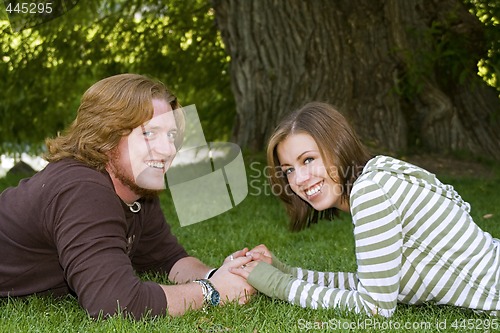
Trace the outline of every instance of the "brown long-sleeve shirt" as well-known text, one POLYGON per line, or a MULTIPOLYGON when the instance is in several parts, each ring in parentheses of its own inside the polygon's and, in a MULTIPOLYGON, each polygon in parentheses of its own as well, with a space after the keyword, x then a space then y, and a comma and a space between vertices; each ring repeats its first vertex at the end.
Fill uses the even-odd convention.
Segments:
POLYGON ((21 181, 17 187, 7 189, 0 194, 0 297, 29 295, 36 293, 50 293, 59 295, 72 292, 77 296, 80 304, 93 316, 112 314, 119 310, 139 318, 150 309, 152 315, 166 314, 166 299, 160 286, 152 282, 142 282, 133 271, 160 271, 168 274, 173 265, 180 259, 188 255, 171 232, 160 207, 159 199, 141 199, 142 209, 137 213, 132 213, 116 194, 109 175, 95 170, 75 160, 67 159, 48 164, 46 168, 30 178, 21 181))

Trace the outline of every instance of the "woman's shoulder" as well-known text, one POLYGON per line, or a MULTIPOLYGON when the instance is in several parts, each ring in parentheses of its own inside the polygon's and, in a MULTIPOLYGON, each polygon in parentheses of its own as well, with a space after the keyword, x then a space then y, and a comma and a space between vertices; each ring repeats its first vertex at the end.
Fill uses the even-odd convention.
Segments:
POLYGON ((382 172, 386 172, 396 174, 414 175, 420 177, 424 176, 427 177, 434 177, 434 175, 428 171, 418 166, 403 160, 388 156, 382 155, 378 155, 373 158, 367 162, 365 166, 361 175, 365 175, 371 173, 382 172))
POLYGON ((415 167, 415 166, 407 162, 397 158, 385 155, 377 155, 371 159, 366 163, 364 171, 368 171, 380 169, 397 169, 405 167, 415 167))
POLYGON ((355 182, 353 189, 356 189, 375 186, 380 188, 384 188, 386 192, 396 191, 400 184, 415 185, 421 187, 438 187, 443 184, 438 180, 434 174, 418 166, 402 160, 389 156, 379 155, 370 160, 365 166, 362 172, 355 182))

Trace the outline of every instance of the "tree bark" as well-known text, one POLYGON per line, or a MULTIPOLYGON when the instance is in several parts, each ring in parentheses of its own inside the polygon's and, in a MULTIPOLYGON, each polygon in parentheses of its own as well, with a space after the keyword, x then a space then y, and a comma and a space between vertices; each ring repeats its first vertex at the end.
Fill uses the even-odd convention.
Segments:
POLYGON ((484 56, 487 49, 480 22, 470 14, 459 0, 317 0, 313 1, 291 0, 213 0, 217 24, 231 60, 231 83, 237 106, 237 117, 233 132, 234 140, 241 146, 261 151, 277 122, 285 115, 309 101, 317 100, 331 103, 347 116, 363 140, 371 147, 398 152, 415 146, 435 151, 466 151, 500 158, 500 105, 497 91, 483 82, 477 75, 477 62, 484 56))

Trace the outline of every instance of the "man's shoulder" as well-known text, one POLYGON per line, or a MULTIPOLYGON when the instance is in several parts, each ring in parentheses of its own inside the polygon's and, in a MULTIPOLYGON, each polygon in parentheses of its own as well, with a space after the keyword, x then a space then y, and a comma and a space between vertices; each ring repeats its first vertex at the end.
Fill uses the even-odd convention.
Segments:
POLYGON ((64 184, 84 182, 90 182, 112 187, 112 182, 107 173, 99 171, 89 166, 84 163, 74 159, 67 158, 55 162, 51 162, 33 178, 38 178, 38 181, 42 181, 45 184, 57 184, 57 186, 64 186, 64 184))

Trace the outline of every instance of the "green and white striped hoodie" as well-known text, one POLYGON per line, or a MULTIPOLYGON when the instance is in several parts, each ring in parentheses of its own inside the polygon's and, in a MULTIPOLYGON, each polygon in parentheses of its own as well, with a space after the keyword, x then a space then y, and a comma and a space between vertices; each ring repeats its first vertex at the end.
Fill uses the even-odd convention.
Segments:
POLYGON ((500 308, 500 242, 475 224, 470 215, 470 207, 451 186, 441 183, 433 174, 411 164, 386 156, 377 156, 368 162, 353 186, 350 198, 350 207, 353 218, 357 273, 333 272, 318 272, 285 265, 275 258, 272 265, 260 262, 251 273, 248 280, 255 288, 269 296, 281 299, 303 307, 320 308, 335 307, 390 317, 395 310, 397 303, 416 304, 427 302, 453 305, 496 313, 500 308))

